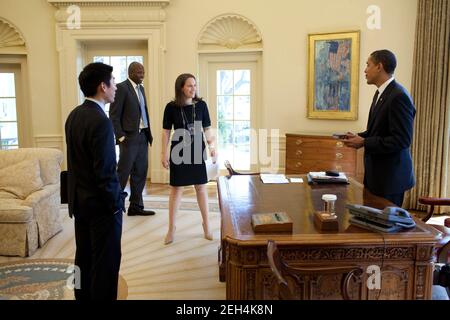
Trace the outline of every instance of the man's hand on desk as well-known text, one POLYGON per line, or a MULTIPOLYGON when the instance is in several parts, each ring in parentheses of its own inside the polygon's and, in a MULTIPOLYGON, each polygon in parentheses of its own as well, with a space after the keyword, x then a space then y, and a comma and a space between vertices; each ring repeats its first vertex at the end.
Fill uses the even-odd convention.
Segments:
POLYGON ((364 138, 361 137, 350 132, 348 132, 345 139, 342 140, 346 146, 358 149, 364 146, 364 138))

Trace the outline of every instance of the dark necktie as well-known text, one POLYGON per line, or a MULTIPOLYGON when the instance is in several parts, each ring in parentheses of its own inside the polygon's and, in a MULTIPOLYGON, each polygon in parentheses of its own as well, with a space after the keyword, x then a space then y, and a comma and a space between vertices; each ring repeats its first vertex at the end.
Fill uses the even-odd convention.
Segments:
POLYGON ((377 90, 374 96, 370 110, 369 117, 372 117, 374 112, 374 110, 376 106, 379 94, 379 91, 377 90))

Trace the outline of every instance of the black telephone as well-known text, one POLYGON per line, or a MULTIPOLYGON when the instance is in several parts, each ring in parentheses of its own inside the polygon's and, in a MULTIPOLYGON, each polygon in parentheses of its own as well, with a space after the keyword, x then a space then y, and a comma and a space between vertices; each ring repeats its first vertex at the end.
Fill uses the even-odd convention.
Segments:
POLYGON ((346 207, 352 216, 350 220, 350 223, 367 229, 384 232, 395 232, 404 228, 408 229, 413 228, 417 225, 409 213, 409 212, 404 209, 397 207, 387 207, 383 210, 376 209, 371 207, 353 204, 347 204, 346 207))

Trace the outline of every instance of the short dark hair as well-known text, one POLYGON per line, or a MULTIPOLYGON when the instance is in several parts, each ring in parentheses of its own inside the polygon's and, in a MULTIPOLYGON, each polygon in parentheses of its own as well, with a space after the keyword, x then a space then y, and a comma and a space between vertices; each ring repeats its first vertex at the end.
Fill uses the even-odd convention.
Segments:
POLYGON ((128 67, 128 74, 130 74, 136 69, 139 67, 145 68, 144 67, 140 62, 134 61, 133 62, 132 61, 128 67))
POLYGON ((98 62, 94 62, 96 63, 91 63, 85 66, 78 78, 80 87, 85 97, 91 97, 96 95, 98 86, 103 82, 109 87, 112 73, 114 67, 98 62))
POLYGON ((397 66, 397 60, 395 56, 391 51, 387 50, 377 50, 379 51, 374 51, 371 55, 373 62, 377 64, 380 63, 382 64, 385 71, 387 73, 391 75, 394 74, 395 70, 397 66))
MULTIPOLYGON (((195 76, 189 73, 185 73, 178 76, 175 82, 175 104, 178 106, 184 106, 185 100, 185 98, 182 89, 186 83, 187 79, 192 78, 196 81, 196 80, 195 76)), ((193 99, 194 103, 202 100, 202 98, 199 98, 196 93, 194 98, 193 99)))

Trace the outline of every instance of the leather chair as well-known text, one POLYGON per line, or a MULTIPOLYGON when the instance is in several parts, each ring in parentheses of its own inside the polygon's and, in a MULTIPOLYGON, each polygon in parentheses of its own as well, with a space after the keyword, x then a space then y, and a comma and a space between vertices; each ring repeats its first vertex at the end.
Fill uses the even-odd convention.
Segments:
MULTIPOLYGON (((444 226, 433 224, 429 224, 442 233, 443 235, 442 239, 438 243, 436 247, 436 262, 445 264, 450 262, 450 218, 447 218, 444 222, 444 226)), ((427 215, 421 220, 426 223, 433 215, 435 206, 450 206, 450 198, 438 198, 424 197, 420 197, 418 201, 421 204, 430 206, 427 215)))
POLYGON ((278 298, 281 300, 292 300, 297 299, 288 284, 287 278, 293 279, 295 284, 299 286, 301 282, 304 288, 306 288, 304 298, 309 300, 314 298, 310 289, 311 278, 321 275, 330 274, 342 274, 342 279, 340 288, 342 297, 345 300, 350 300, 351 296, 349 292, 350 284, 351 279, 355 278, 357 282, 361 281, 361 276, 363 272, 362 268, 358 266, 322 267, 293 267, 288 265, 282 258, 275 242, 269 239, 267 252, 269 265, 277 282, 278 288, 278 298))
POLYGON ((227 160, 225 160, 224 164, 229 174, 228 176, 230 177, 234 175, 258 175, 261 173, 243 173, 235 171, 232 167, 229 161, 227 160))

